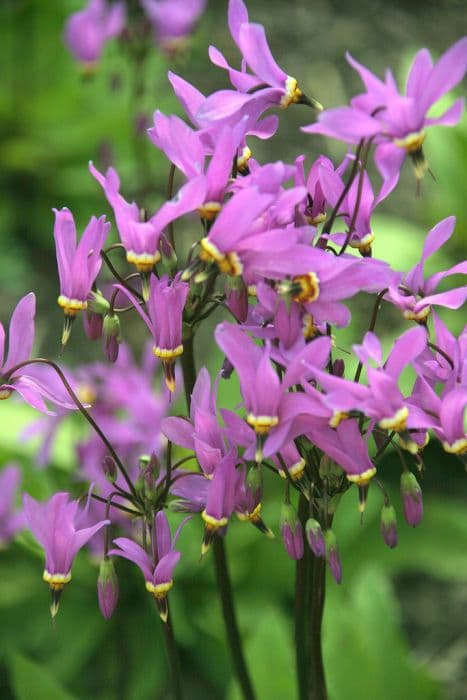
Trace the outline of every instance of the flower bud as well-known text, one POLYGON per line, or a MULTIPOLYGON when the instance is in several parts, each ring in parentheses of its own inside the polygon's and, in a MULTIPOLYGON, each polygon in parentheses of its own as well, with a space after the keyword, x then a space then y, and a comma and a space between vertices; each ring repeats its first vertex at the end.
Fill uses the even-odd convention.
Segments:
POLYGON ((252 502, 255 504, 259 503, 262 499, 263 487, 262 470, 257 466, 253 466, 249 471, 246 478, 245 485, 248 494, 251 498, 252 502))
POLYGON ((290 504, 284 503, 282 507, 280 523, 281 523, 281 533, 284 545, 287 552, 292 559, 297 560, 302 558, 304 553, 304 548, 302 527, 294 507, 290 504))
POLYGON ((102 614, 105 619, 109 619, 112 615, 118 601, 119 589, 118 581, 113 562, 110 558, 106 557, 101 561, 97 583, 98 596, 99 606, 102 614))
POLYGON ((397 523, 396 514, 394 507, 390 505, 384 505, 381 511, 380 529, 384 542, 391 548, 395 548, 398 542, 397 523))
POLYGON ((336 538, 332 530, 328 529, 324 534, 326 553, 326 559, 333 577, 337 583, 340 583, 342 579, 342 567, 336 538))
POLYGON ((419 523, 423 515, 423 500, 422 491, 418 482, 414 474, 408 471, 401 474, 401 492, 403 503, 404 515, 407 523, 414 527, 419 523))
POLYGON ((309 518, 306 523, 305 529, 308 543, 313 553, 318 557, 324 556, 325 552, 325 543, 323 534, 320 523, 315 518, 309 518))
POLYGON ((221 370, 221 375, 223 379, 230 379, 231 376, 234 370, 232 363, 228 360, 227 356, 223 362, 221 370))
POLYGON ((242 278, 237 276, 230 276, 227 278, 226 289, 226 302, 228 307, 238 321, 241 323, 246 320, 248 313, 248 290, 242 278))
POLYGON ((101 465, 105 476, 108 481, 113 484, 116 480, 118 475, 117 467, 113 458, 111 455, 106 455, 103 459, 101 465))
POLYGON ((103 326, 103 334, 105 342, 105 354, 110 362, 115 362, 118 357, 119 345, 121 341, 120 326, 120 321, 116 313, 112 314, 108 314, 104 317, 103 326))
POLYGON ((343 377, 345 372, 345 365, 344 360, 340 359, 336 359, 333 364, 332 367, 332 373, 334 376, 343 377))
POLYGON ((87 309, 83 315, 83 324, 85 332, 87 336, 90 340, 95 340, 99 339, 102 335, 103 329, 103 319, 101 315, 87 309))

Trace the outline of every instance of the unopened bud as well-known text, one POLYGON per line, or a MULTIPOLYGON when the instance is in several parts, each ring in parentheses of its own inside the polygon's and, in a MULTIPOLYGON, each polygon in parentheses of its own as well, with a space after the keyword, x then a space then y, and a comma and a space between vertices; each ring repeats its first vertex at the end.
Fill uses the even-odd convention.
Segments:
POLYGON ((235 317, 240 323, 244 322, 247 318, 248 312, 248 290, 242 278, 238 276, 228 276, 226 287, 226 302, 228 307, 235 317))
POLYGON ((112 615, 118 601, 119 591, 118 579, 115 570, 113 562, 110 558, 106 557, 101 561, 97 583, 98 597, 99 606, 102 614, 105 619, 109 619, 112 615))
POLYGON ((117 467, 114 460, 112 456, 106 455, 102 461, 102 468, 105 476, 108 481, 113 484, 116 480, 118 475, 117 467))
POLYGON ((256 504, 260 502, 262 497, 263 487, 262 470, 257 466, 250 469, 247 475, 245 485, 247 491, 251 497, 252 501, 256 504))
POLYGON ((388 547, 392 548, 396 547, 398 540, 397 524, 396 513, 394 507, 390 505, 384 505, 381 511, 380 530, 384 541, 388 547))
POLYGON ((147 497, 150 498, 154 496, 157 482, 160 472, 160 464, 156 454, 152 453, 151 455, 142 455, 139 460, 142 481, 144 490, 147 497))
POLYGON ((324 534, 326 553, 326 559, 333 577, 337 583, 341 583, 342 577, 342 567, 336 538, 332 530, 328 529, 324 534))
POLYGON ((295 509, 291 504, 284 503, 282 506, 280 523, 281 525, 281 533, 285 549, 291 558, 295 560, 302 559, 304 552, 304 547, 302 526, 295 509))
POLYGON ((324 556, 326 550, 324 538, 320 523, 315 518, 309 518, 306 523, 305 529, 308 543, 313 553, 318 557, 324 556))
POLYGON ((116 313, 112 314, 108 314, 104 317, 103 326, 103 333, 105 344, 105 354, 110 362, 114 362, 118 359, 119 345, 121 341, 120 325, 120 321, 116 313))
POLYGON ((87 336, 90 340, 95 340, 99 339, 102 335, 103 329, 103 319, 101 315, 87 309, 83 315, 83 324, 85 332, 87 336))
POLYGON ((333 364, 332 367, 332 373, 334 376, 343 377, 345 372, 345 365, 344 360, 340 359, 336 359, 333 364))
POLYGON ((419 523, 423 515, 423 498, 421 488, 414 474, 408 471, 401 474, 401 492, 403 503, 404 515, 407 523, 414 527, 419 523))
POLYGON ((221 370, 221 375, 223 379, 230 379, 231 376, 234 370, 234 367, 227 357, 226 357, 223 362, 221 370))

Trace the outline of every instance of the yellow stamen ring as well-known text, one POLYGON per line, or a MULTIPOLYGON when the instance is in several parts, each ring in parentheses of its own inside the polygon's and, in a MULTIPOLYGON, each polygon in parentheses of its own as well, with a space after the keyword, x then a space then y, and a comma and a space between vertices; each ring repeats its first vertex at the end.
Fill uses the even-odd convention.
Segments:
POLYGON ((290 104, 299 102, 299 101, 303 94, 302 90, 298 86, 297 80, 291 76, 287 76, 285 83, 285 95, 281 98, 280 105, 283 109, 287 108, 290 104))
POLYGON ((202 206, 198 208, 198 212, 202 218, 208 221, 212 221, 220 211, 222 206, 219 202, 211 201, 206 201, 202 206))
POLYGON ((246 171, 248 162, 251 157, 252 153, 249 147, 245 146, 242 150, 241 155, 237 159, 237 169, 240 173, 246 171))
POLYGON ((467 438, 460 438, 453 443, 449 443, 443 440, 443 449, 450 454, 463 455, 467 453, 467 438))
POLYGON ((270 416, 264 415, 256 416, 250 412, 247 416, 246 420, 249 425, 254 428, 255 432, 260 435, 264 435, 269 433, 269 431, 279 423, 279 418, 276 416, 270 416))
POLYGON ((171 581, 154 585, 151 581, 146 581, 145 584, 146 590, 150 593, 157 599, 161 599, 166 597, 168 592, 173 586, 173 579, 171 581))
POLYGON ((138 254, 131 250, 128 250, 126 256, 128 262, 135 265, 138 272, 150 272, 153 268, 156 263, 161 259, 161 255, 159 251, 157 251, 153 254, 147 253, 142 253, 138 254))
POLYGON ((415 321, 419 323, 425 323, 428 316, 429 316, 431 308, 429 305, 427 305, 417 312, 408 309, 403 312, 404 319, 415 321))
POLYGON ((350 240, 349 244, 351 248, 357 249, 363 254, 371 252, 371 246, 373 242, 375 237, 374 233, 370 232, 366 234, 366 235, 359 239, 350 240))
POLYGON ((302 478, 304 472, 306 463, 304 459, 301 459, 300 461, 293 465, 288 469, 288 474, 294 483, 298 481, 302 478))
POLYGON ((381 419, 378 424, 382 429, 387 430, 392 430, 396 432, 400 432, 405 430, 407 426, 407 420, 409 413, 407 406, 404 406, 396 412, 393 416, 381 419))
POLYGON ((229 520, 227 517, 225 517, 218 519, 211 515, 207 514, 204 509, 201 514, 202 518, 206 525, 207 529, 212 530, 216 530, 228 524, 229 520))
POLYGON ((344 420, 348 419, 350 415, 346 412, 338 411, 334 411, 329 421, 329 425, 333 428, 337 428, 340 423, 344 420))
POLYGON ((315 301, 318 299, 320 291, 319 280, 318 276, 313 271, 306 274, 293 277, 293 282, 299 285, 301 289, 298 293, 293 296, 293 298, 296 302, 303 303, 310 303, 315 301))
POLYGON ((69 298, 63 295, 60 295, 57 300, 58 305, 64 310, 65 315, 73 317, 77 315, 78 312, 87 308, 88 304, 86 300, 80 300, 72 298, 69 298))
POLYGON ((420 150, 425 140, 426 133, 423 130, 419 132, 413 132, 409 134, 403 138, 395 138, 393 142, 398 147, 405 149, 407 153, 412 153, 416 152, 420 150))
POLYGON ((322 223, 326 220, 326 214, 322 213, 315 216, 316 217, 309 216, 305 216, 305 218, 308 224, 315 227, 322 223))
POLYGON ((162 348, 158 346, 153 346, 153 354, 160 358, 164 361, 168 361, 173 360, 183 354, 183 344, 181 344, 174 349, 168 348, 162 348))
POLYGON ((240 521, 255 522, 260 519, 260 513, 262 506, 261 502, 257 504, 257 505, 251 513, 245 513, 237 512, 237 517, 240 521))
POLYGON ((65 574, 55 573, 53 574, 44 569, 43 576, 43 581, 49 584, 50 588, 53 590, 62 590, 65 585, 70 582, 72 578, 71 573, 65 574))
POLYGON ((235 252, 231 252, 224 254, 207 238, 202 238, 200 244, 202 249, 199 257, 204 261, 210 263, 215 262, 221 272, 234 276, 240 276, 243 271, 243 266, 238 256, 235 252))
POLYGON ((4 400, 8 399, 11 395, 12 393, 12 389, 0 389, 0 400, 4 400))
POLYGON ((360 474, 347 474, 347 479, 349 482, 357 484, 359 486, 366 486, 376 474, 377 469, 373 467, 368 469, 360 474))

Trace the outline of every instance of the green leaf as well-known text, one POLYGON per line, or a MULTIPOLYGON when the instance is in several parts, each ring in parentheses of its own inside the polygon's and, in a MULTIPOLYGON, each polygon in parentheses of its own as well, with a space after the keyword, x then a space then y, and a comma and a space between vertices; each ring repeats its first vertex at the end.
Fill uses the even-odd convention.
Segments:
POLYGON ((50 674, 49 670, 19 653, 10 654, 9 663, 9 667, 11 674, 11 680, 16 700, 59 700, 74 700, 74 697, 57 682, 50 674))
POLYGON ((424 669, 418 666, 408 652, 408 648, 400 630, 398 606, 388 580, 377 568, 367 567, 352 582, 351 587, 329 585, 324 624, 324 655, 330 696, 330 700, 353 700, 357 698, 377 698, 381 700, 392 700, 399 697, 414 700, 436 700, 441 697, 439 688, 424 669))
MULTIPOLYGON (((245 651, 247 662, 251 671, 252 681, 258 698, 266 698, 270 700, 282 700, 296 697, 295 661, 292 646, 292 633, 285 617, 278 613, 277 609, 265 608, 257 610, 257 623, 250 639, 245 645, 245 651)), ((236 684, 231 689, 228 695, 228 700, 241 700, 242 696, 236 684)))

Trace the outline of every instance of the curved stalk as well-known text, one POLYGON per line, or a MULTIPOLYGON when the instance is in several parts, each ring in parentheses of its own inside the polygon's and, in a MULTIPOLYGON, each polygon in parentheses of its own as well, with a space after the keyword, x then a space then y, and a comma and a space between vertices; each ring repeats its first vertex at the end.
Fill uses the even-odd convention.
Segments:
POLYGON ((101 429, 84 406, 70 385, 63 372, 55 362, 44 358, 34 358, 20 363, 9 371, 8 377, 23 367, 33 364, 44 364, 52 367, 59 377, 65 389, 81 413, 92 427, 107 448, 121 473, 135 501, 139 503, 139 498, 135 488, 124 466, 114 448, 101 429))

